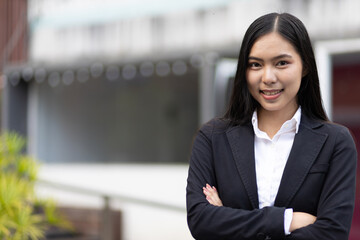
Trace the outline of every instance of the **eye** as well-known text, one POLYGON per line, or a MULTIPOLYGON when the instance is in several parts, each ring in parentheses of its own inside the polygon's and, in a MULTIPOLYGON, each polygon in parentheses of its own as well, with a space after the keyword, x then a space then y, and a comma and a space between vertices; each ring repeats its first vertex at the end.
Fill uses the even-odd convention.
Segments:
POLYGON ((280 61, 275 65, 280 66, 284 66, 288 65, 288 62, 283 60, 281 61, 280 61))
POLYGON ((248 66, 250 67, 248 68, 256 68, 254 69, 259 68, 262 67, 260 66, 262 65, 257 62, 250 62, 248 66))

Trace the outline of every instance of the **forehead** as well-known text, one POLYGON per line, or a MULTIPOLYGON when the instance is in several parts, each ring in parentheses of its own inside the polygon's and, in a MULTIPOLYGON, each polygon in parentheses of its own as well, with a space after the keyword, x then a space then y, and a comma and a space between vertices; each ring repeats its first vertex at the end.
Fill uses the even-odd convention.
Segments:
POLYGON ((279 34, 275 32, 272 32, 258 38, 253 45, 250 51, 250 56, 263 57, 267 57, 267 56, 271 57, 283 54, 290 54, 291 56, 300 57, 293 45, 286 39, 279 34))

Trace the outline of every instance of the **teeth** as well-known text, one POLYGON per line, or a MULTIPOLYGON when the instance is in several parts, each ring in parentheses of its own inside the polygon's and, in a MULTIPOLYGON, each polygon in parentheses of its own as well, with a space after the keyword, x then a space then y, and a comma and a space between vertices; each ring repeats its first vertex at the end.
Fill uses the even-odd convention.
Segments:
POLYGON ((262 91, 265 95, 270 96, 275 95, 281 92, 283 90, 278 90, 276 91, 262 91))

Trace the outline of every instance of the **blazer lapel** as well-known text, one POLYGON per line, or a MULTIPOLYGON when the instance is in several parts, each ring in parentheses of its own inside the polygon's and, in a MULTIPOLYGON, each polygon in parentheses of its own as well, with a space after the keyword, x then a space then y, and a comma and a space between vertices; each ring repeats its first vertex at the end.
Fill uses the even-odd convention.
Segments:
POLYGON ((227 131, 227 136, 233 155, 239 173, 246 190, 251 203, 253 208, 258 208, 259 206, 257 190, 256 176, 255 169, 254 144, 254 135, 253 130, 251 125, 247 126, 238 126, 231 128, 227 131))
POLYGON ((318 155, 321 149, 327 138, 327 134, 319 133, 315 128, 323 124, 320 122, 312 121, 302 114, 302 117, 298 133, 296 134, 290 154, 286 164, 279 188, 277 196, 275 200, 275 206, 287 206, 295 195, 301 186, 305 178, 318 155))

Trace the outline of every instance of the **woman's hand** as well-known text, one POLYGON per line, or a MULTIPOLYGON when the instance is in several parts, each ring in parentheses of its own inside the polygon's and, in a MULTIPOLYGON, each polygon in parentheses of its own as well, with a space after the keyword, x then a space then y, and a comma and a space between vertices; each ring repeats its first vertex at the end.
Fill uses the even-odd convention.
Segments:
POLYGON ((294 212, 293 215, 292 221, 290 227, 290 232, 291 232, 297 229, 308 226, 308 225, 312 224, 316 221, 316 217, 310 214, 303 212, 294 212))
POLYGON ((220 199, 217 191, 215 187, 214 186, 212 187, 208 184, 206 184, 206 187, 203 187, 203 192, 206 197, 207 201, 212 205, 217 206, 223 206, 221 199, 220 199))

